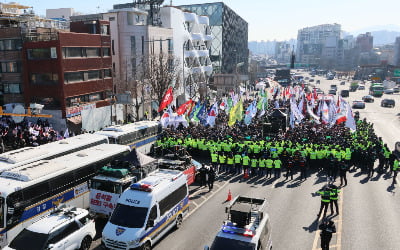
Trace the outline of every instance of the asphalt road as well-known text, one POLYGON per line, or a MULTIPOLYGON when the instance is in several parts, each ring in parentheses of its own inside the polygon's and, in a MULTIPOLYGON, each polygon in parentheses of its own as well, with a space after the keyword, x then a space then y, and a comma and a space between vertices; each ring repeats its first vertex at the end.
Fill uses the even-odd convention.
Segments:
MULTIPOLYGON (((233 196, 244 195, 268 199, 268 212, 271 217, 272 229, 273 248, 285 250, 290 249, 318 249, 318 236, 316 215, 319 209, 320 198, 311 195, 324 185, 326 180, 325 176, 313 173, 306 181, 301 181, 296 173, 296 179, 292 181, 284 181, 284 177, 280 179, 256 179, 244 180, 240 177, 229 176, 216 182, 214 190, 210 192, 205 188, 191 187, 191 214, 187 217, 179 230, 171 232, 154 247, 155 250, 174 249, 180 250, 193 249, 203 249, 205 245, 210 245, 226 217, 225 210, 227 194, 230 189, 233 196)), ((338 230, 331 243, 332 249, 400 249, 400 238, 397 234, 400 230, 400 222, 398 215, 400 204, 397 192, 398 187, 390 187, 391 179, 386 175, 376 176, 370 179, 366 178, 367 174, 356 171, 348 174, 349 184, 343 190, 340 203, 342 207, 340 216, 333 217, 338 230)), ((366 103, 366 110, 359 110, 361 118, 374 122, 374 127, 378 135, 393 149, 394 143, 400 139, 400 133, 399 108, 380 108, 380 98, 376 98, 375 103, 366 103)), ((349 83, 343 86, 339 85, 341 80, 327 80, 316 75, 315 80, 320 79, 322 84, 316 85, 327 92, 331 84, 337 84, 339 89, 348 89, 349 83)), ((368 83, 365 90, 350 92, 350 97, 344 99, 349 101, 358 100, 364 95, 368 94, 368 83)), ((400 94, 389 95, 400 105, 400 94)), ((92 249, 100 249, 98 240, 92 245, 92 249)))

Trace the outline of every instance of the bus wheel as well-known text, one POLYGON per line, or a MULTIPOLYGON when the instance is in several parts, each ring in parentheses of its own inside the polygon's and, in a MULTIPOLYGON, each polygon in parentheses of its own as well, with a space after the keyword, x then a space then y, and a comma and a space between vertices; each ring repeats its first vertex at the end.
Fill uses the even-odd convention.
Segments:
POLYGON ((181 227, 183 220, 182 216, 180 213, 177 217, 176 222, 176 229, 179 229, 181 227))
POLYGON ((89 250, 92 242, 92 240, 90 236, 86 236, 82 241, 81 245, 80 250, 89 250))
POLYGON ((151 250, 151 246, 149 241, 145 242, 147 243, 144 243, 140 249, 143 250, 151 250))

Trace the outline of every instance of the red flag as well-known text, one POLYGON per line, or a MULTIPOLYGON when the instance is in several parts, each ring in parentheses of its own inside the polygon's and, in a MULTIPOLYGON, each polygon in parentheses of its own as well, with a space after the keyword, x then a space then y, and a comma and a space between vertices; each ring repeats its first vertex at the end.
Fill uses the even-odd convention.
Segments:
POLYGON ((179 115, 181 115, 185 113, 191 105, 193 101, 190 98, 190 100, 183 104, 177 109, 176 113, 179 115))
POLYGON ((166 92, 164 95, 164 96, 160 104, 160 106, 158 112, 160 112, 165 108, 171 103, 173 99, 173 94, 172 92, 173 90, 171 86, 166 92))

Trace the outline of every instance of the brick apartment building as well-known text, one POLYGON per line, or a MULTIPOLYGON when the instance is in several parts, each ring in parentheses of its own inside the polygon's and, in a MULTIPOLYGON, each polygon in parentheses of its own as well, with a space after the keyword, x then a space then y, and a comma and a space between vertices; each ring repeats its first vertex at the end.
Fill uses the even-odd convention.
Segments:
POLYGON ((112 92, 113 86, 110 29, 108 21, 96 20, 98 21, 71 23, 71 32, 49 30, 48 32, 41 31, 26 37, 23 45, 24 87, 24 93, 25 105, 32 103, 44 104, 44 110, 57 110, 61 112, 61 117, 75 124, 81 123, 86 127, 97 129, 110 124, 110 103, 108 98, 112 92))

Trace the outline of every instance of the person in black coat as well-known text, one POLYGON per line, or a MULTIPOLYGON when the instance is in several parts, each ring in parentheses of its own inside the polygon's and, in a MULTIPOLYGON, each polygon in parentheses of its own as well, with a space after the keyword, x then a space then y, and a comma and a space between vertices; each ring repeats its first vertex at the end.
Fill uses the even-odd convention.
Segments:
POLYGON ((215 170, 211 167, 210 167, 207 173, 208 177, 207 181, 209 189, 210 192, 213 188, 213 186, 215 179, 215 170))
POLYGON ((336 228, 333 221, 331 220, 324 220, 324 222, 318 226, 321 231, 320 235, 321 237, 321 246, 322 250, 329 250, 329 246, 332 236, 333 233, 336 233, 336 228))
POLYGON ((200 187, 206 186, 207 184, 206 180, 207 176, 207 169, 206 169, 204 164, 201 165, 203 166, 199 169, 200 179, 200 187))

